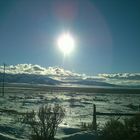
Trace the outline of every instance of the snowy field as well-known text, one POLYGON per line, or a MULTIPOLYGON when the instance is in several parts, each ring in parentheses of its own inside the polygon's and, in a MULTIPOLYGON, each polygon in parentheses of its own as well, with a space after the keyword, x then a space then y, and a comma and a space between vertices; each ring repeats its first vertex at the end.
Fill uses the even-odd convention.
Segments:
MULTIPOLYGON (((112 93, 103 93, 89 92, 91 93, 75 92, 70 90, 66 91, 58 91, 46 90, 43 88, 39 88, 37 89, 33 87, 32 88, 28 87, 11 87, 5 89, 5 96, 0 98, 0 138, 4 138, 5 136, 7 139, 28 139, 29 132, 27 126, 17 121, 18 115, 13 113, 12 112, 13 110, 19 112, 25 112, 33 110, 38 110, 39 107, 43 105, 49 104, 53 104, 57 103, 61 105, 65 108, 66 112, 66 116, 61 124, 60 124, 58 132, 56 136, 57 137, 59 138, 78 131, 82 122, 92 122, 93 104, 96 104, 97 110, 97 112, 103 112, 126 113, 134 113, 139 111, 140 98, 140 94, 126 94, 121 93, 117 94, 116 93, 114 94, 112 89, 112 93), (9 112, 3 112, 3 110, 12 110, 11 113, 9 112)), ((97 118, 98 125, 101 126, 111 117, 101 117, 101 116, 97 118)))

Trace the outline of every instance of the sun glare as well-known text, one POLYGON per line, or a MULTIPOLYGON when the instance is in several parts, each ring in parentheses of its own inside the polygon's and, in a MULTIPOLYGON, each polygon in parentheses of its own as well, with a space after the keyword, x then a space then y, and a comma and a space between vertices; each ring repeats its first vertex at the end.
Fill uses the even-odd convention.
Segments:
POLYGON ((58 39, 58 43, 57 41, 60 50, 62 51, 64 55, 69 54, 73 51, 74 47, 74 40, 70 34, 69 33, 66 33, 62 34, 58 39))

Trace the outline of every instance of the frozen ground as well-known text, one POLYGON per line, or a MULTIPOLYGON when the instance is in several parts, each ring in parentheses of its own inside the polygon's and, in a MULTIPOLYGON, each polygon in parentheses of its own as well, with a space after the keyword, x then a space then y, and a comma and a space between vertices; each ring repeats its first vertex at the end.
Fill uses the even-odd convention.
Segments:
MULTIPOLYGON (((108 93, 87 93, 68 91, 62 91, 56 92, 48 91, 44 90, 44 88, 37 90, 35 88, 25 87, 24 88, 18 87, 19 88, 13 87, 15 88, 6 88, 5 91, 6 92, 4 97, 0 97, 0 140, 5 140, 6 137, 8 139, 6 140, 15 139, 27 139, 29 134, 28 128, 23 124, 19 123, 16 118, 18 116, 11 112, 5 112, 5 113, 1 110, 14 110, 20 112, 24 112, 34 110, 32 109, 36 110, 41 106, 47 104, 52 104, 56 103, 60 104, 65 108, 66 112, 66 116, 62 123, 61 122, 60 127, 56 136, 58 138, 68 139, 67 138, 71 134, 78 137, 80 132, 79 131, 80 126, 82 122, 92 122, 93 104, 96 104, 98 113, 99 112, 119 112, 126 113, 130 112, 131 113, 139 111, 140 98, 140 94, 122 94, 124 93, 118 94, 114 94, 112 89, 112 94, 108 93)), ((98 116, 97 121, 100 127, 101 126, 111 117, 99 117, 98 116)))

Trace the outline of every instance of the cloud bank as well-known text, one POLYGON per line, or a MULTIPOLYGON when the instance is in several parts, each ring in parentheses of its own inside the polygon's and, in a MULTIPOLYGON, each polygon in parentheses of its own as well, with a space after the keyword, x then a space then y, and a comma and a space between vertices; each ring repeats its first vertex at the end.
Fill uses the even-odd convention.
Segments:
MULTIPOLYGON (((41 75, 56 76, 81 76, 80 74, 76 73, 66 70, 62 69, 64 68, 54 67, 47 67, 49 68, 42 67, 38 65, 28 64, 19 64, 15 65, 12 65, 6 66, 6 73, 13 74, 32 74, 41 75)), ((3 66, 0 66, 0 71, 2 74, 3 70, 3 66)))
POLYGON ((99 74, 99 78, 100 77, 107 79, 114 79, 127 80, 140 80, 140 73, 118 73, 116 74, 99 74))
MULTIPOLYGON (((85 74, 81 74, 77 73, 67 70, 64 69, 59 67, 47 67, 49 68, 42 67, 38 65, 28 64, 18 64, 16 65, 12 65, 6 66, 6 73, 9 74, 25 74, 46 76, 54 79, 63 81, 68 82, 72 82, 82 80, 87 81, 93 83, 93 81, 101 82, 105 82, 111 84, 129 86, 140 86, 140 73, 125 73, 107 74, 99 74, 96 76, 89 76, 85 74)), ((0 66, 0 73, 4 72, 3 71, 3 66, 0 66)))
POLYGON ((105 81, 108 82, 112 84, 120 85, 129 86, 140 86, 140 73, 119 73, 115 74, 99 74, 98 76, 107 80, 105 81))

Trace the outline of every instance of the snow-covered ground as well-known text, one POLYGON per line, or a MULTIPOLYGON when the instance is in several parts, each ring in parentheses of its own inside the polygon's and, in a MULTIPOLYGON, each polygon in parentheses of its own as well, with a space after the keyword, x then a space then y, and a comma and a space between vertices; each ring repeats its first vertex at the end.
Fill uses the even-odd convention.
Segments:
MULTIPOLYGON (((2 110, 14 110, 20 112, 24 112, 33 110, 38 110, 39 107, 43 105, 49 104, 53 104, 57 103, 61 105, 65 108, 66 112, 66 116, 61 124, 60 124, 58 132, 56 136, 58 138, 67 137, 72 133, 77 133, 79 130, 80 126, 82 122, 92 122, 93 104, 96 104, 97 110, 99 112, 119 112, 126 113, 130 112, 131 113, 139 111, 140 98, 140 94, 114 94, 112 91, 112 94, 108 93, 85 93, 69 91, 64 91, 54 92, 42 90, 36 90, 31 88, 31 90, 29 87, 24 89, 14 87, 11 91, 11 89, 6 89, 6 92, 4 97, 0 97, 0 139, 4 140, 5 136, 8 139, 12 138, 20 140, 21 139, 28 139, 29 132, 27 127, 23 124, 22 124, 17 120, 17 116, 12 113, 11 114, 7 112, 3 113, 2 110)), ((101 126, 111 117, 98 117, 97 120, 99 126, 101 126)))

